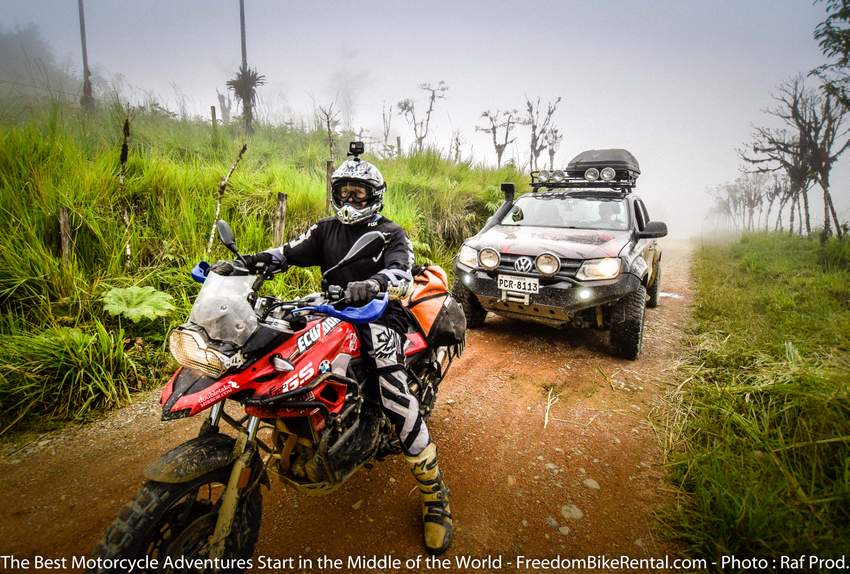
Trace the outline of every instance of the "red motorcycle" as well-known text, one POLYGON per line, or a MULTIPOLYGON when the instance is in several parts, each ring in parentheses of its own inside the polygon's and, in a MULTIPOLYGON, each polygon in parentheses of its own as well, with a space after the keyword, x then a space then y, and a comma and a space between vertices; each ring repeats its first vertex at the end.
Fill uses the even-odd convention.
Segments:
MULTIPOLYGON (((145 469, 146 483, 110 526, 95 551, 96 563, 90 572, 134 571, 139 572, 215 571, 240 572, 247 568, 258 538, 261 519, 261 484, 270 487, 269 474, 275 474, 285 483, 311 495, 330 493, 367 462, 402 452, 394 430, 381 408, 378 392, 360 355, 360 342, 353 324, 373 322, 382 314, 390 298, 404 296, 391 290, 362 307, 345 307, 345 292, 337 287, 290 302, 259 295, 258 290, 271 274, 252 275, 238 267, 239 256, 230 227, 219 221, 218 237, 237 257, 228 276, 220 274, 203 262, 193 270, 193 277, 203 283, 188 320, 169 335, 170 351, 180 365, 161 393, 162 420, 182 419, 210 410, 198 436, 174 448, 145 469), (227 401, 241 405, 242 416, 226 413, 227 401), (221 431, 223 422, 236 430, 235 437, 221 431)), ((410 389, 418 399, 423 416, 427 417, 434 405, 438 388, 453 360, 463 350, 463 332, 456 329, 449 346, 412 328, 403 347, 410 389)), ((380 254, 386 245, 384 235, 375 231, 364 234, 335 268, 380 254)))

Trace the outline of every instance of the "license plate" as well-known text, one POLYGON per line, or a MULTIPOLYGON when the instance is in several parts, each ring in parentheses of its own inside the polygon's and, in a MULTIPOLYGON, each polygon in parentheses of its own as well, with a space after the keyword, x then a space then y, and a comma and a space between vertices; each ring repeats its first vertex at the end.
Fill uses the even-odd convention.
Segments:
POLYGON ((537 294, 539 291, 539 280, 536 278, 521 277, 505 275, 498 275, 497 281, 498 289, 533 294, 537 294))

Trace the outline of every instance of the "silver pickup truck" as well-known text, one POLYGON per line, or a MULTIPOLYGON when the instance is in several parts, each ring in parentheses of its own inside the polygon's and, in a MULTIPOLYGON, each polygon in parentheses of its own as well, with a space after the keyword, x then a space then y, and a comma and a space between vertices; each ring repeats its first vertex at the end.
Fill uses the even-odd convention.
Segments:
POLYGON ((583 151, 569 163, 565 171, 532 171, 531 192, 516 198, 513 184, 503 184, 504 202, 478 233, 465 241, 456 257, 454 295, 463 306, 469 329, 482 326, 488 311, 504 316, 558 326, 566 325, 609 330, 611 344, 615 355, 636 360, 641 350, 645 308, 658 305, 661 274, 661 250, 656 239, 667 235, 666 224, 651 220, 643 201, 633 193, 640 171, 636 158, 624 149, 583 151))

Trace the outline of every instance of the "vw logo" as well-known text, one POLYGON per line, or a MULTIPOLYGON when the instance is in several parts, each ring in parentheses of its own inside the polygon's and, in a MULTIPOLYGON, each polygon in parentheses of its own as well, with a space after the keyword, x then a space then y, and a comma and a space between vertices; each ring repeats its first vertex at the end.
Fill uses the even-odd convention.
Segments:
POLYGON ((533 266, 533 261, 528 257, 520 257, 515 261, 514 266, 516 271, 523 273, 528 273, 532 270, 533 266))

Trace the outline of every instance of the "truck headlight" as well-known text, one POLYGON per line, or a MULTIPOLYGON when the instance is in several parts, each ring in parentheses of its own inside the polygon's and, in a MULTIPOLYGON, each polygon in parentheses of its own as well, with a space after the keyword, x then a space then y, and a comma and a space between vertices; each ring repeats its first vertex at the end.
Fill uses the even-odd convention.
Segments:
POLYGON ((499 264, 501 259, 499 253, 490 248, 485 248, 479 252, 478 257, 481 266, 488 270, 495 269, 499 264))
POLYGON ((458 262, 466 266, 474 268, 478 267, 478 252, 473 248, 465 244, 462 245, 458 255, 458 262))
POLYGON ((611 279, 617 277, 620 273, 622 264, 620 258, 602 258, 604 259, 585 260, 576 274, 576 278, 582 280, 596 280, 611 279))
POLYGON ((535 261, 536 268, 541 274, 549 276, 556 274, 560 268, 560 262, 559 258, 552 254, 548 253, 543 253, 538 256, 535 261))

